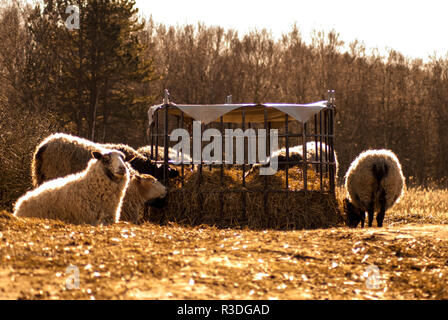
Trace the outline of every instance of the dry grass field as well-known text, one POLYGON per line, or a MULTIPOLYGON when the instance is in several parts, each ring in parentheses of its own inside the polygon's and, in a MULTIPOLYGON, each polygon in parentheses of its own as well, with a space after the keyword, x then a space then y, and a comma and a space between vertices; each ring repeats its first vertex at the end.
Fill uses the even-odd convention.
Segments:
POLYGON ((386 214, 385 228, 350 229, 343 226, 328 229, 293 231, 234 229, 220 229, 210 226, 186 227, 173 224, 162 226, 147 223, 140 226, 124 223, 106 227, 76 226, 49 220, 16 218, 4 211, 0 215, 0 298, 5 299, 308 299, 448 299, 448 203, 448 190, 409 189, 399 205, 386 214), (67 288, 66 283, 73 274, 65 269, 72 264, 79 269, 79 289, 67 288), (378 278, 368 269, 373 265, 379 268, 378 278))
MULTIPOLYGON (((406 189, 400 202, 395 204, 393 208, 386 212, 385 225, 392 226, 410 223, 427 224, 448 224, 448 189, 428 189, 418 187, 406 189)), ((345 190, 343 187, 339 187, 337 191, 337 197, 339 202, 341 203, 345 195, 345 190)))

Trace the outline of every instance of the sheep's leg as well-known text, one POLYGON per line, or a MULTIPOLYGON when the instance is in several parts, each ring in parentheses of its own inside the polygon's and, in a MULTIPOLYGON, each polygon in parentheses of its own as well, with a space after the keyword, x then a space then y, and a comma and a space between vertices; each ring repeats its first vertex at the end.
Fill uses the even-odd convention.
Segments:
POLYGON ((368 226, 371 227, 372 227, 374 215, 374 203, 372 200, 369 205, 368 212, 368 226))
POLYGON ((361 227, 364 228, 365 222, 365 211, 361 211, 360 218, 361 216, 361 227))
POLYGON ((386 195, 384 190, 382 190, 379 200, 380 204, 380 210, 377 216, 377 225, 378 227, 382 227, 385 214, 386 200, 386 195))

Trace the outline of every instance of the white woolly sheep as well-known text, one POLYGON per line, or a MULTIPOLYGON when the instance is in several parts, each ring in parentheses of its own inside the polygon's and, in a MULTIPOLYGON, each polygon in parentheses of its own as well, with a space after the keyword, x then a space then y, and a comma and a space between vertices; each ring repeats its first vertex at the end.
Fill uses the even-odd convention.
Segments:
MULTIPOLYGON (((320 162, 330 162, 329 156, 327 156, 328 148, 326 144, 322 142, 322 143, 313 141, 306 143, 307 149, 307 161, 320 162)), ((303 157, 303 145, 299 145, 295 146, 289 146, 289 162, 298 162, 302 161, 303 157)), ((278 170, 286 170, 286 164, 287 160, 286 155, 286 147, 280 149, 273 152, 272 157, 277 157, 278 161, 278 170)), ((338 175, 338 168, 339 166, 336 152, 333 150, 333 154, 335 165, 335 177, 339 176, 338 175)), ((246 175, 252 174, 256 170, 258 170, 261 165, 258 164, 253 166, 251 170, 246 173, 246 175)), ((316 169, 316 171, 319 171, 319 166, 314 166, 316 169)), ((294 166, 294 163, 289 165, 290 168, 294 166)), ((323 170, 324 172, 326 169, 324 165, 323 170)), ((262 166, 268 166, 268 164, 262 166)))
MULTIPOLYGON (((151 158, 151 147, 149 144, 148 146, 144 146, 137 149, 138 152, 145 156, 149 158, 151 158)), ((175 159, 178 159, 178 155, 176 150, 172 148, 169 148, 168 153, 169 160, 172 161, 175 159)), ((160 146, 158 146, 158 160, 163 160, 164 158, 164 147, 160 146)), ((184 153, 183 158, 183 162, 190 164, 192 163, 192 158, 184 153)), ((155 159, 155 147, 153 147, 154 157, 155 159)), ((182 154, 179 154, 179 159, 182 159, 182 154)))
POLYGON ((374 212, 378 212, 376 218, 378 227, 382 227, 385 212, 401 199, 405 185, 405 182, 400 163, 396 155, 392 151, 382 149, 380 150, 369 150, 362 153, 353 161, 346 174, 345 179, 345 184, 348 196, 344 201, 344 210, 347 216, 347 222, 350 227, 356 227, 361 221, 361 226, 364 227, 365 216, 365 212, 368 211, 368 226, 371 228, 374 216, 374 212))
POLYGON ((131 222, 136 224, 140 222, 143 216, 143 209, 147 206, 160 207, 164 205, 164 202, 167 191, 165 187, 154 177, 150 175, 140 174, 133 172, 124 198, 120 216, 120 220, 131 222))
MULTIPOLYGON (((61 177, 81 171, 85 169, 93 151, 102 152, 105 150, 118 150, 125 154, 125 160, 129 162, 133 168, 140 173, 152 175, 159 179, 163 177, 163 165, 157 165, 151 160, 142 155, 129 146, 121 144, 98 144, 82 138, 62 133, 56 133, 43 140, 37 147, 33 155, 32 168, 32 180, 35 187, 46 181, 61 177)), ((169 168, 168 172, 170 177, 179 175, 177 171, 169 168), (177 175, 172 172, 176 171, 177 175)))
MULTIPOLYGON (((330 158, 328 154, 329 148, 324 142, 320 143, 320 142, 311 141, 306 143, 307 153, 307 161, 320 162, 330 162, 330 158)), ((297 145, 299 146, 289 147, 289 157, 290 161, 301 161, 303 157, 303 145, 297 145)), ((286 148, 282 148, 274 153, 274 157, 276 154, 278 157, 279 167, 281 166, 282 170, 286 168, 286 165, 281 164, 286 162, 286 148)), ((335 176, 337 176, 338 168, 339 164, 338 163, 337 155, 335 151, 333 151, 333 156, 335 164, 335 176)), ((319 169, 319 167, 316 168, 319 169)))
MULTIPOLYGON (((87 165, 86 158, 90 151, 99 150, 105 151, 114 148, 124 153, 126 159, 131 161, 127 163, 131 178, 123 203, 121 215, 125 215, 123 220, 136 223, 141 207, 147 203, 153 206, 161 206, 164 202, 159 199, 164 197, 165 189, 154 177, 140 173, 132 167, 132 160, 136 158, 143 158, 134 149, 128 146, 120 144, 97 144, 84 139, 64 134, 54 134, 43 141, 36 149, 32 166, 32 173, 34 184, 37 185, 49 180, 55 179, 61 177, 83 170, 83 164, 87 165)), ((145 161, 138 161, 137 165, 143 165, 145 161)))
POLYGON ((124 162, 124 155, 119 151, 108 151, 99 152, 95 151, 91 154, 95 157, 89 161, 87 167, 84 171, 61 178, 52 180, 44 183, 37 188, 27 193, 18 200, 14 209, 14 215, 18 217, 34 217, 56 219, 75 224, 110 224, 118 221, 123 200, 129 181, 129 171, 124 162))

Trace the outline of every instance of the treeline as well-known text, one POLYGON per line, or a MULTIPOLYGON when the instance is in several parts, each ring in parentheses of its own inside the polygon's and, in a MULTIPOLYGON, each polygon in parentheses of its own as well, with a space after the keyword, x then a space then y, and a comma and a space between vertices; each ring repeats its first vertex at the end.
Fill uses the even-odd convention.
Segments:
POLYGON ((168 27, 149 20, 142 32, 141 39, 146 47, 146 56, 154 58, 155 70, 162 77, 151 84, 151 95, 161 97, 163 88, 168 88, 175 102, 190 103, 223 103, 227 94, 232 94, 233 102, 292 102, 305 103, 327 98, 327 89, 335 89, 337 106, 336 125, 336 148, 341 164, 340 172, 344 173, 354 158, 362 151, 369 148, 387 148, 396 152, 402 162, 404 171, 410 182, 424 184, 437 182, 441 184, 448 175, 448 140, 446 136, 446 125, 448 121, 448 59, 432 58, 426 63, 419 59, 409 59, 392 49, 386 58, 375 52, 368 52, 362 43, 356 41, 348 45, 348 51, 343 51, 344 45, 336 32, 314 32, 311 43, 305 43, 296 27, 276 41, 266 30, 255 31, 243 36, 232 30, 225 30, 219 27, 196 26, 168 27))
MULTIPOLYGON (((445 136, 445 127, 448 120, 448 58, 431 58, 428 63, 418 59, 409 59, 392 49, 385 57, 376 52, 368 52, 362 43, 356 41, 345 46, 336 32, 314 32, 311 43, 306 44, 296 26, 277 40, 266 30, 257 30, 245 35, 218 27, 209 27, 201 24, 172 27, 142 19, 136 11, 134 1, 46 0, 43 7, 13 4, 0 9, 0 104, 3 116, 20 113, 30 126, 38 119, 52 119, 42 132, 61 130, 103 142, 124 142, 136 146, 144 144, 147 122, 147 106, 161 102, 163 89, 169 89, 173 101, 181 103, 222 103, 230 93, 234 102, 311 102, 326 98, 328 88, 336 90, 336 148, 343 173, 358 153, 368 148, 389 148, 396 152, 402 162, 404 171, 410 182, 424 184, 434 181, 440 183, 448 176, 448 140, 445 136), (64 11, 69 3, 80 6, 80 29, 69 31, 63 23, 69 15, 64 11)), ((17 116, 14 120, 2 119, 0 136, 3 143, 18 143, 18 136, 4 134, 16 131, 17 116)), ((36 136, 22 132, 22 137, 36 136)), ((30 149, 35 141, 29 138, 30 149)))

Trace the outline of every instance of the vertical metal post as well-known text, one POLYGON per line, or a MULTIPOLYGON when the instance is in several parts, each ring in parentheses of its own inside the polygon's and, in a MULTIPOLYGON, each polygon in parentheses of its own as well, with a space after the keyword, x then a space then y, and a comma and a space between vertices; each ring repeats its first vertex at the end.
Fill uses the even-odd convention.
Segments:
POLYGON ((271 122, 268 122, 267 129, 267 137, 268 149, 267 149, 270 153, 271 148, 270 137, 271 126, 271 122))
MULTIPOLYGON (((251 169, 253 164, 250 164, 249 161, 249 146, 248 148, 248 166, 249 170, 251 169)), ((252 125, 250 121, 248 121, 248 129, 251 129, 252 127, 252 125)), ((257 141, 256 137, 255 140, 255 146, 257 142, 257 141)), ((257 157, 257 155, 255 158, 255 162, 257 157)), ((250 140, 249 143, 250 145, 250 140)))
POLYGON ((221 115, 220 120, 220 128, 222 140, 222 152, 220 170, 220 177, 221 187, 223 184, 223 180, 224 162, 224 154, 225 142, 224 144, 225 139, 224 132, 224 127, 223 118, 221 115))
MULTIPOLYGON (((220 174, 220 184, 222 188, 223 186, 223 182, 224 162, 224 157, 223 159, 224 152, 221 153, 222 159, 221 157, 220 174)), ((224 134, 224 127, 223 118, 221 115, 220 120, 220 126, 222 141, 222 151, 224 151, 224 143, 225 139, 224 134)), ((223 219, 224 211, 224 203, 223 194, 221 190, 220 195, 220 215, 221 219, 223 219)))
MULTIPOLYGON (((244 137, 245 125, 245 112, 244 108, 241 109, 242 113, 242 122, 243 140, 243 147, 244 145, 243 152, 243 156, 242 173, 242 177, 243 187, 245 187, 245 161, 246 149, 245 147, 246 145, 244 137)), ((248 141, 249 143, 251 142, 249 141, 248 141)), ((249 137, 248 140, 250 139, 249 137)))
POLYGON ((167 103, 168 105, 170 101, 169 98, 169 91, 166 89, 164 89, 164 102, 165 106, 167 103))
POLYGON ((167 186, 168 184, 168 168, 169 154, 169 150, 168 129, 168 109, 169 107, 167 103, 164 108, 165 108, 164 119, 164 164, 163 168, 164 176, 164 185, 167 186))
MULTIPOLYGON (((214 124, 210 123, 206 125, 204 123, 204 130, 208 130, 206 129, 211 128, 214 126, 212 125, 214 124)), ((208 167, 209 168, 209 172, 212 172, 212 169, 213 163, 210 163, 208 167)), ((201 149, 202 151, 202 147, 201 145, 201 149)), ((201 158, 202 160, 202 157, 201 158)))
POLYGON ((304 189, 306 192, 307 188, 307 153, 306 134, 307 123, 302 123, 302 132, 303 158, 303 173, 304 189))
POLYGON ((285 172, 286 180, 286 184, 285 186, 288 191, 289 188, 289 160, 290 162, 289 153, 289 130, 288 123, 289 119, 288 114, 285 114, 285 139, 286 159, 286 165, 285 172))
MULTIPOLYGON (((198 183, 202 183, 202 169, 203 165, 202 167, 203 162, 202 155, 202 140, 201 143, 201 155, 200 160, 201 158, 199 165, 199 174, 200 180, 199 180, 200 182, 198 183)), ((201 123, 200 129, 201 131, 201 137, 202 139, 203 127, 204 126, 202 122, 201 123)))
MULTIPOLYGON (((181 187, 185 186, 184 185, 184 180, 185 176, 184 171, 184 150, 182 150, 181 161, 182 159, 181 166, 181 187)), ((181 128, 184 128, 184 114, 182 110, 181 113, 181 128)), ((189 145, 190 143, 192 141, 189 141, 189 145)))
MULTIPOLYGON (((199 167, 199 184, 200 186, 203 182, 203 173, 202 169, 203 165, 202 150, 202 143, 203 129, 204 125, 201 121, 200 131, 201 129, 201 146, 200 144, 201 151, 199 167)), ((198 195, 199 206, 201 214, 203 214, 203 210, 204 206, 203 201, 203 194, 200 192, 198 195)))
POLYGON ((329 141, 328 140, 328 110, 325 110, 324 113, 324 139, 325 149, 324 153, 325 157, 325 177, 328 178, 329 176, 329 165, 328 160, 329 162, 328 145, 329 141))
MULTIPOLYGON (((267 132, 266 133, 267 140, 266 141, 267 147, 268 145, 267 152, 269 153, 269 157, 270 161, 272 161, 270 153, 270 132, 269 128, 267 110, 265 106, 264 109, 264 128, 265 128, 267 132)), ((264 194, 263 201, 264 211, 265 215, 268 215, 267 205, 268 197, 267 184, 267 180, 268 176, 266 174, 264 177, 264 194)))
MULTIPOLYGON (((245 176, 245 159, 246 149, 245 147, 246 145, 244 137, 245 125, 245 111, 243 107, 242 110, 242 121, 243 141, 243 155, 242 174, 242 181, 243 187, 244 189, 246 185, 245 176)), ((242 195, 243 215, 243 219, 247 219, 246 200, 246 193, 242 191, 242 195)), ((248 138, 248 143, 250 143, 249 139, 251 138, 248 138)))
POLYGON ((159 140, 159 114, 160 108, 156 111, 155 118, 156 123, 155 125, 156 129, 155 132, 155 138, 156 142, 155 144, 155 148, 154 153, 155 151, 155 156, 154 158, 156 162, 158 161, 158 157, 159 153, 158 154, 159 140))
POLYGON ((319 158, 320 184, 320 190, 323 191, 323 166, 322 164, 323 160, 322 151, 323 153, 322 144, 322 111, 320 111, 319 114, 319 150, 320 154, 319 158))
MULTIPOLYGON (((226 140, 225 134, 223 116, 221 116, 220 119, 220 128, 222 139, 222 156, 220 168, 220 182, 221 188, 223 185, 224 165, 225 145, 225 138, 226 140)), ((220 214, 222 220, 224 217, 224 204, 223 193, 221 189, 220 194, 220 214)), ((232 102, 232 95, 227 95, 225 103, 227 104, 231 104, 232 102)), ((243 191, 243 197, 245 197, 245 193, 243 191)))
MULTIPOLYGON (((314 143, 315 141, 314 148, 314 153, 315 151, 314 160, 316 162, 318 162, 319 157, 318 144, 318 131, 317 114, 315 114, 314 117, 314 143)), ((313 167, 315 172, 318 172, 319 170, 318 164, 313 164, 312 167, 312 169, 313 167)), ((314 176, 314 181, 316 180, 314 176)), ((319 174, 320 176, 320 171, 319 174)))
POLYGON ((334 156, 334 112, 335 94, 334 90, 331 90, 330 95, 329 104, 330 102, 329 119, 329 153, 330 151, 329 156, 331 164, 330 165, 330 173, 329 171, 330 179, 330 190, 333 194, 335 191, 335 165, 336 167, 334 156))
MULTIPOLYGON (((154 121, 151 126, 152 126, 150 134, 151 134, 151 150, 150 157, 153 161, 154 157, 154 130, 155 126, 154 121)), ((156 109, 155 113, 159 112, 156 109)), ((154 113, 153 115, 153 122, 154 120, 154 113)))

